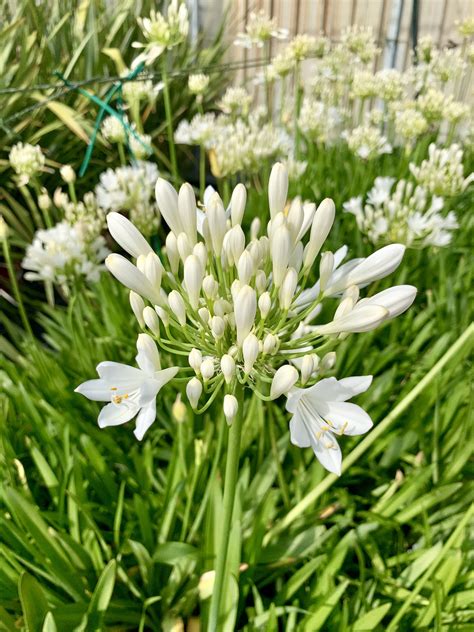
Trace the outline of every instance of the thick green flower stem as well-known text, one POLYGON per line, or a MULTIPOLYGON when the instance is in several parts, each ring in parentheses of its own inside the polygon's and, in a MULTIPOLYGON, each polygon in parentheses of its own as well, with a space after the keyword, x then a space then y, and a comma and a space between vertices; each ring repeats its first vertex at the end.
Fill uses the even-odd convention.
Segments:
POLYGON ((33 333, 26 313, 14 270, 13 263, 11 258, 9 245, 7 236, 2 241, 4 256, 14 297, 16 301, 22 323, 24 328, 30 337, 34 340, 33 333))
POLYGON ((175 181, 175 185, 177 184, 179 179, 177 167, 176 153, 174 141, 174 135, 172 115, 169 90, 168 74, 166 69, 165 62, 163 65, 162 77, 163 83, 163 93, 165 112, 167 124, 168 137, 169 151, 173 177, 175 181))
MULTIPOLYGON (((219 632, 223 630, 222 624, 223 612, 221 612, 222 596, 224 586, 225 572, 235 499, 236 488, 238 479, 238 472, 241 438, 243 422, 243 398, 244 388, 239 386, 235 393, 238 403, 238 411, 229 430, 226 466, 224 487, 222 532, 216 562, 216 572, 213 592, 211 600, 208 628, 208 632, 219 632)), ((223 418, 220 423, 226 423, 223 418)))

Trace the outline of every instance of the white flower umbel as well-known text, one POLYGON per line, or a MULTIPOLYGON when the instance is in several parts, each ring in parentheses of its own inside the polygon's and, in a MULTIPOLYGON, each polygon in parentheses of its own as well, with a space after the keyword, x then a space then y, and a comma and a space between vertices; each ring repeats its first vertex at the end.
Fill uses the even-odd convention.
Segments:
POLYGON ((358 435, 366 433, 373 425, 370 417, 360 406, 346 402, 353 397, 366 391, 372 382, 372 376, 358 376, 338 380, 332 377, 321 380, 312 386, 304 389, 294 388, 288 397, 286 408, 292 415, 290 422, 290 436, 292 443, 302 448, 311 447, 321 464, 330 472, 340 475, 341 471, 342 457, 340 448, 336 439, 337 435, 358 435))
POLYGON ((113 211, 128 212, 130 219, 142 233, 148 236, 154 233, 158 229, 160 218, 154 195, 154 187, 159 174, 156 165, 150 162, 138 161, 135 165, 122 167, 114 169, 108 169, 100 175, 100 181, 95 190, 98 206, 105 211, 113 211))
MULTIPOLYGON (((374 187, 368 192, 365 205, 360 197, 351 199, 343 205, 345 211, 351 213, 355 216, 359 229, 375 244, 381 244, 397 240, 409 247, 420 248, 431 246, 447 246, 451 241, 453 232, 458 226, 456 216, 453 210, 443 215, 444 199, 436 195, 431 195, 423 186, 416 186, 403 179, 394 184, 394 178, 375 178, 374 187)), ((427 174, 427 168, 411 166, 417 175, 427 174)), ((444 186, 454 186, 446 181, 444 186)))
POLYGON ((149 18, 138 18, 138 23, 146 40, 145 44, 138 42, 133 42, 132 47, 145 50, 134 60, 133 67, 137 66, 144 61, 146 65, 152 64, 165 50, 173 48, 182 42, 187 38, 189 27, 188 11, 185 3, 180 0, 172 0, 169 4, 166 16, 157 11, 152 10, 149 18))
POLYGON ((108 402, 101 411, 98 418, 98 424, 100 428, 124 424, 137 416, 134 433, 137 439, 142 440, 146 432, 155 420, 156 416, 156 397, 161 388, 173 378, 178 371, 178 367, 172 367, 165 369, 161 369, 159 353, 155 343, 148 334, 140 334, 137 341, 137 352, 136 360, 138 368, 115 362, 102 362, 96 367, 100 379, 89 380, 78 386, 75 391, 94 401, 108 402))
POLYGON ((276 19, 267 17, 264 10, 257 12, 252 12, 248 15, 245 33, 240 33, 239 32, 233 44, 247 48, 251 48, 255 46, 259 48, 263 47, 266 42, 273 38, 280 40, 285 40, 288 36, 288 30, 277 27, 276 19))
POLYGON ((466 189, 469 184, 474 180, 474 172, 465 178, 463 168, 463 149, 457 144, 453 144, 447 148, 437 148, 433 142, 429 147, 429 154, 428 159, 423 160, 419 166, 410 163, 409 168, 418 183, 431 194, 445 197, 457 195, 466 189))
MULTIPOLYGON (((142 321, 164 350, 187 358, 188 366, 184 371, 189 377, 187 392, 191 405, 199 412, 206 410, 220 393, 234 396, 240 401, 242 390, 248 388, 267 401, 286 394, 296 385, 312 386, 333 367, 338 340, 352 333, 367 331, 407 309, 417 292, 411 285, 383 291, 371 298, 359 299, 359 289, 392 273, 400 264, 405 248, 399 244, 389 245, 366 258, 341 263, 348 249, 321 253, 335 216, 334 203, 327 198, 318 206, 296 200, 287 208, 288 176, 284 165, 276 164, 271 173, 269 185, 270 220, 265 235, 253 230, 247 243, 242 227, 246 198, 245 188, 240 183, 234 191, 228 212, 216 191, 206 194, 203 210, 198 209, 192 188, 185 183, 178 192, 165 180, 159 179, 156 186, 157 204, 170 230, 161 261, 128 220, 113 212, 107 217, 111 232, 121 246, 136 259, 136 265, 118 254, 108 256, 106 265, 115 277, 133 292, 133 304, 137 310, 137 293, 152 305, 142 311, 142 321), (312 323, 321 310, 322 302, 343 295, 330 322, 312 323), (321 280, 306 289, 311 270, 320 268, 321 280), (199 233, 197 229, 197 215, 201 216, 199 233)), ((235 402, 227 397, 227 419, 235 402)))
POLYGON ((37 145, 33 145, 20 142, 12 147, 9 156, 10 165, 19 176, 22 184, 28 183, 29 179, 39 173, 44 167, 45 159, 40 147, 37 145))
POLYGON ((25 257, 22 262, 22 267, 26 270, 25 279, 32 281, 44 281, 60 285, 66 290, 72 285, 80 281, 97 282, 101 272, 104 268, 103 261, 108 253, 104 238, 100 236, 88 239, 87 233, 81 230, 81 225, 77 224, 73 226, 64 221, 50 228, 36 231, 33 241, 27 248, 25 257))

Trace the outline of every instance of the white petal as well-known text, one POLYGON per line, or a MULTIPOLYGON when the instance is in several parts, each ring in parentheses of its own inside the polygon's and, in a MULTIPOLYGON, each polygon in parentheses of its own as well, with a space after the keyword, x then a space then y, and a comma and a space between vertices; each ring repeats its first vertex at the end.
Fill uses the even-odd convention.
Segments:
POLYGON ((350 394, 346 397, 338 399, 332 401, 344 401, 353 397, 368 390, 373 380, 373 376, 368 375, 366 376, 354 376, 346 378, 339 380, 339 386, 344 388, 344 390, 350 394))
POLYGON ((154 378, 160 384, 159 388, 161 389, 163 386, 175 377, 179 370, 179 367, 170 367, 159 371, 155 371, 154 378))
POLYGON ((123 424, 129 421, 137 414, 139 408, 134 402, 129 402, 125 404, 117 405, 110 403, 103 407, 99 415, 98 422, 99 427, 102 428, 110 426, 114 426, 123 424))
POLYGON ((374 425, 369 415, 359 406, 353 403, 341 402, 322 402, 319 409, 322 416, 327 421, 329 425, 334 426, 336 432, 350 436, 364 434, 374 425))
POLYGON ((146 379, 146 375, 139 369, 125 364, 109 361, 103 361, 96 368, 100 378, 106 381, 111 386, 129 386, 131 391, 139 387, 142 382, 146 379))
POLYGON ((156 419, 156 401, 152 400, 149 404, 143 407, 137 417, 136 423, 136 427, 134 433, 137 439, 141 441, 143 439, 144 435, 156 419))
POLYGON ((74 391, 83 395, 87 398, 93 401, 111 401, 111 391, 109 386, 105 380, 99 379, 94 379, 85 382, 79 385, 74 391))
POLYGON ((290 428, 290 437, 291 443, 301 448, 306 448, 311 446, 310 438, 307 430, 298 412, 296 412, 294 416, 291 418, 289 426, 290 428))
POLYGON ((311 446, 315 455, 324 468, 333 473, 339 476, 341 474, 342 456, 340 448, 335 438, 331 433, 327 432, 321 440, 311 437, 311 446), (327 447, 330 443, 332 447, 327 447))
POLYGON ((365 392, 369 387, 372 382, 372 375, 358 375, 353 377, 348 377, 338 380, 334 377, 328 377, 323 380, 319 380, 315 385, 305 390, 305 397, 310 397, 318 401, 337 402, 344 402, 354 396, 365 392))
POLYGON ((159 353, 155 341, 147 334, 139 334, 137 341, 137 349, 138 353, 136 357, 137 364, 142 371, 148 374, 148 376, 153 376, 154 372, 161 368, 159 353))

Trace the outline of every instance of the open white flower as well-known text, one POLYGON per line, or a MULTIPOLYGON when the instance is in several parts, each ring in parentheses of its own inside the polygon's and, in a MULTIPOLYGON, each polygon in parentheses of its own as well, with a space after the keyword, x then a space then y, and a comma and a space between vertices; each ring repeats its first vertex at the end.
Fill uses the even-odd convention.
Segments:
POLYGON ((368 431, 373 425, 370 417, 362 408, 355 404, 346 401, 367 390, 372 382, 372 376, 357 376, 338 380, 332 377, 321 380, 309 388, 303 389, 296 388, 292 390, 288 397, 286 408, 293 415, 290 421, 290 432, 291 442, 300 448, 311 447, 321 464, 329 471, 340 475, 342 459, 341 451, 336 439, 336 435, 360 435, 368 431))
POLYGON ((78 386, 75 391, 94 401, 110 402, 102 408, 98 418, 98 424, 100 428, 125 424, 138 414, 134 434, 140 441, 156 418, 156 397, 161 388, 173 378, 178 371, 178 367, 172 367, 161 370, 159 353, 155 343, 151 337, 146 334, 139 334, 137 342, 137 352, 136 361, 139 368, 120 363, 108 361, 102 362, 96 367, 100 379, 89 380, 78 386))

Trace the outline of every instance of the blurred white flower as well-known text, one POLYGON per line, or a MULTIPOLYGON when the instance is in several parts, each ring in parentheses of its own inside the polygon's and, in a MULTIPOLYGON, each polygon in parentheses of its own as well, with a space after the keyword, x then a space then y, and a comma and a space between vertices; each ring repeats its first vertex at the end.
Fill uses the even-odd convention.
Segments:
POLYGON ((26 270, 25 279, 32 281, 41 280, 67 286, 82 278, 89 282, 97 282, 104 267, 102 263, 108 253, 103 237, 97 236, 90 242, 79 225, 72 226, 64 221, 48 229, 36 231, 33 241, 27 248, 25 257, 22 262, 22 267, 26 270))
POLYGON ((40 147, 37 145, 33 145, 20 142, 13 146, 9 154, 10 165, 19 176, 22 184, 26 184, 31 178, 43 170, 45 159, 40 147))

